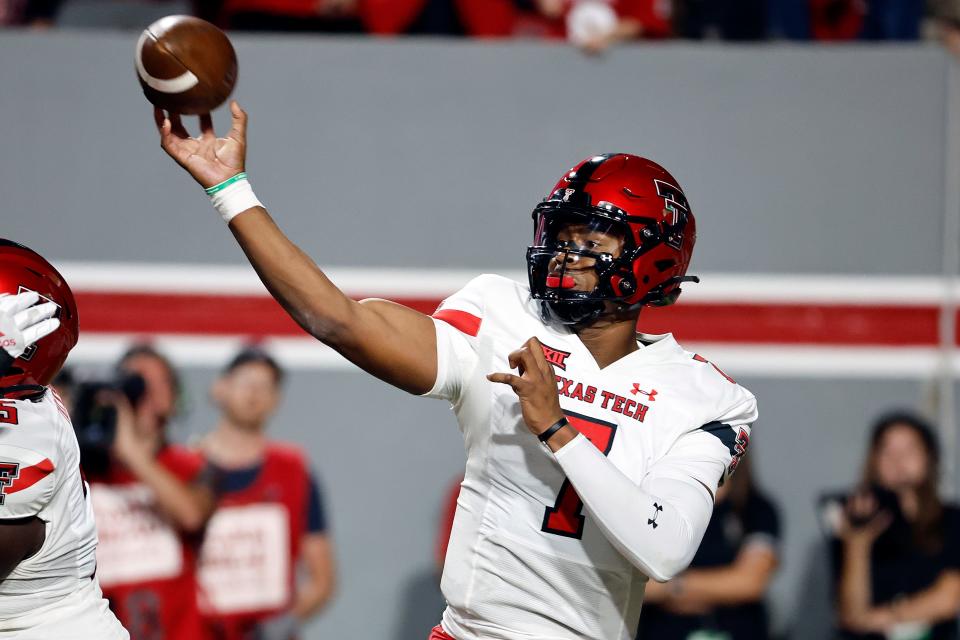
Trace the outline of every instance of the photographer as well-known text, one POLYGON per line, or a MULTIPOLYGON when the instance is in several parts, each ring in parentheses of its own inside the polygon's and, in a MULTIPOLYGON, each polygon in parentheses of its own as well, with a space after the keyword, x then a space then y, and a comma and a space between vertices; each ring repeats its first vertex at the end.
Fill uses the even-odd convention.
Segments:
POLYGON ((166 358, 149 346, 136 346, 125 354, 118 365, 123 391, 100 392, 99 397, 115 411, 115 433, 104 468, 87 469, 101 542, 98 554, 98 574, 111 606, 136 640, 191 640, 205 638, 196 602, 196 556, 204 527, 214 508, 212 481, 199 454, 166 441, 166 428, 175 411, 179 387, 176 372, 166 358))
POLYGON ((950 640, 958 638, 957 617, 960 605, 960 510, 941 501, 937 491, 939 456, 938 445, 932 430, 921 418, 908 413, 896 413, 883 416, 873 428, 861 489, 848 498, 839 520, 833 545, 837 587, 838 620, 842 637, 867 639, 895 637, 902 640, 950 640))

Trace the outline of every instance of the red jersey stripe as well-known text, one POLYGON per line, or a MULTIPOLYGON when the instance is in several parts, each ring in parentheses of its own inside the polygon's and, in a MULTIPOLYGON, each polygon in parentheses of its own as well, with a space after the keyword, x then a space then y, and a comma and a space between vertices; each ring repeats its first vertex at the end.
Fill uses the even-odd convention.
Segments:
POLYGON ((50 458, 46 458, 35 465, 21 469, 18 477, 13 483, 5 492, 8 495, 27 489, 35 484, 54 471, 54 466, 50 458))
POLYGON ((445 322, 449 324, 463 333, 474 337, 477 335, 482 322, 482 319, 467 312, 453 309, 443 309, 435 312, 432 317, 445 322))

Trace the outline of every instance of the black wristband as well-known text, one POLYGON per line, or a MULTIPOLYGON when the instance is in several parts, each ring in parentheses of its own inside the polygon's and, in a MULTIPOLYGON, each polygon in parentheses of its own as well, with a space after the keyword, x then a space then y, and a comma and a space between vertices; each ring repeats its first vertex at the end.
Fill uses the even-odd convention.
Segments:
POLYGON ((569 424, 569 423, 565 416, 537 436, 541 443, 547 443, 550 438, 558 431, 569 424))

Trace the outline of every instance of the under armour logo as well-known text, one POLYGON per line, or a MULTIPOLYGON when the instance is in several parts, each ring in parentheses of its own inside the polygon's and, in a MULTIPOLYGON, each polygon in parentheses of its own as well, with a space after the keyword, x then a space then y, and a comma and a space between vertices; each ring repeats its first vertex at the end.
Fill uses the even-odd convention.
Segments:
POLYGON ((663 507, 655 502, 653 506, 655 510, 652 518, 648 519, 648 525, 652 526, 654 529, 658 527, 657 519, 659 515, 663 510, 663 507))
POLYGON ((652 402, 656 400, 655 396, 659 393, 654 389, 648 392, 641 389, 639 383, 633 383, 633 387, 631 391, 632 395, 642 394, 648 397, 649 401, 652 402))

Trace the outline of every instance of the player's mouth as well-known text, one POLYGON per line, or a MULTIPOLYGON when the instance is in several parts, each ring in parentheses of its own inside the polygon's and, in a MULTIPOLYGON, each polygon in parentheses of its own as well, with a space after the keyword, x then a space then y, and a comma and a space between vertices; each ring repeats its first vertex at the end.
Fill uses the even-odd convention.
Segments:
POLYGON ((545 284, 547 288, 571 290, 578 289, 586 290, 591 287, 585 281, 584 274, 579 272, 586 270, 568 268, 564 270, 557 270, 552 272, 547 275, 545 284))

